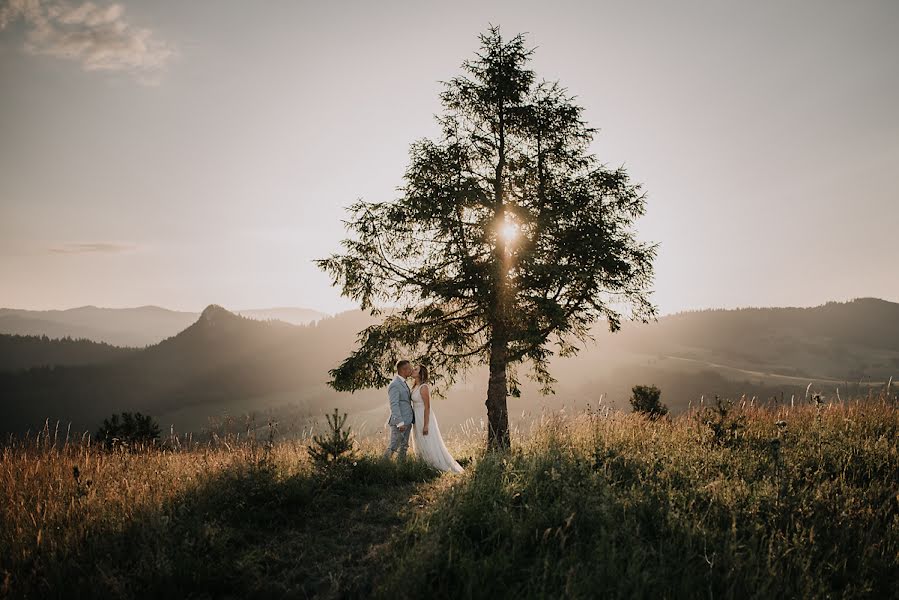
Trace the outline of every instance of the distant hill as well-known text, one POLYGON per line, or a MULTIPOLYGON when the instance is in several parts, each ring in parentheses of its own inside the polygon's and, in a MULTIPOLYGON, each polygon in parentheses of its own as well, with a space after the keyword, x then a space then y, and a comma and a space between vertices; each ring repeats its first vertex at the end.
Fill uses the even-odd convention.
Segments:
POLYGON ((138 350, 133 348, 123 348, 104 343, 83 339, 73 339, 69 337, 52 339, 47 336, 29 336, 0 334, 0 371, 5 370, 12 371, 42 366, 72 366, 98 364, 126 356, 138 350))
MULTIPOLYGON (((353 427, 371 430, 382 426, 387 411, 383 390, 368 390, 350 395, 335 392, 326 386, 328 374, 353 348, 358 331, 375 321, 368 314, 353 310, 306 325, 294 325, 278 320, 253 320, 211 304, 189 326, 149 347, 137 350, 84 347, 93 364, 55 363, 33 352, 21 362, 68 365, 0 373, 0 433, 38 428, 46 418, 72 422, 75 429, 94 429, 104 416, 124 410, 138 410, 156 416, 165 429, 196 430, 225 422, 242 431, 246 426, 238 417, 249 410, 269 412, 285 428, 338 407, 350 413, 353 427)), ((524 424, 544 408, 603 404, 625 408, 632 385, 655 384, 662 388, 662 399, 675 413, 703 397, 717 395, 789 402, 792 396, 803 400, 808 383, 828 397, 861 392, 899 373, 899 304, 867 298, 845 303, 832 303, 810 308, 763 308, 693 311, 666 316, 650 324, 624 322, 622 330, 612 335, 604 322, 594 328, 597 344, 586 347, 576 358, 554 360, 550 369, 558 380, 556 396, 542 397, 528 380, 523 378, 522 397, 508 400, 512 422, 524 424)), ((483 417, 487 373, 478 368, 433 404, 444 429, 483 417)), ((43 349, 49 354, 64 352, 51 344, 43 349)))
POLYGON ((899 304, 873 298, 861 298, 847 303, 831 302, 810 308, 747 308, 728 310, 721 309, 685 312, 667 316, 650 325, 625 323, 619 341, 624 347, 638 352, 670 355, 710 362, 724 362, 734 367, 806 378, 825 378, 855 380, 865 378, 884 379, 896 373, 899 353, 899 304))
POLYGON ((197 320, 182 331, 151 346, 85 366, 42 366, 14 372, 0 372, 0 432, 21 431, 38 427, 46 418, 72 421, 75 428, 94 428, 105 415, 124 410, 138 410, 158 416, 168 415, 183 428, 199 428, 207 424, 209 416, 221 415, 231 409, 236 414, 255 406, 290 404, 294 406, 312 403, 318 406, 331 394, 326 387, 327 371, 339 358, 345 347, 333 340, 353 340, 356 331, 368 324, 369 317, 357 312, 303 326, 272 320, 262 321, 236 315, 217 305, 209 305, 197 320))
POLYGON ((259 320, 274 319, 297 325, 307 324, 322 319, 329 315, 310 309, 294 307, 276 307, 274 308, 252 309, 238 310, 234 312, 239 315, 259 320))
MULTIPOLYGON (((119 346, 142 347, 156 343, 181 331, 199 318, 200 313, 165 309, 161 307, 148 305, 134 308, 106 308, 87 306, 63 310, 36 311, 10 308, 0 308, 0 333, 27 335, 45 335, 51 338, 71 337, 77 339, 82 338, 119 346)), ((276 319, 295 324, 306 324, 328 316, 323 313, 309 309, 294 307, 240 310, 238 314, 259 320, 276 319)))

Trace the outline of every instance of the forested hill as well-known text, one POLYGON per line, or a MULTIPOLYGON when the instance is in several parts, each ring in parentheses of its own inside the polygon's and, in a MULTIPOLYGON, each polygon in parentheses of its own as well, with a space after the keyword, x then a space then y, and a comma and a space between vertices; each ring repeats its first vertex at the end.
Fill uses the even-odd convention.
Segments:
POLYGON ((682 344, 729 352, 746 343, 784 342, 793 339, 793 344, 810 339, 832 342, 842 346, 859 345, 899 352, 899 304, 875 298, 861 298, 850 302, 831 302, 815 307, 713 309, 683 312, 665 316, 652 328, 642 328, 642 335, 671 340, 682 344))
MULTIPOLYGON (((140 307, 116 308, 85 306, 62 310, 29 310, 9 308, 0 308, 0 333, 27 335, 45 335, 51 338, 84 338, 119 346, 140 347, 155 344, 168 337, 175 335, 197 321, 201 313, 173 310, 156 306, 149 305, 140 307)), ((324 313, 300 307, 276 307, 231 311, 241 315, 260 320, 274 319, 294 324, 307 324, 326 317, 324 313)))
MULTIPOLYGON (((378 423, 385 405, 382 389, 341 395, 327 387, 328 372, 352 351, 359 331, 374 321, 369 315, 355 310, 305 325, 253 320, 212 304, 194 322, 180 332, 144 349, 118 348, 82 340, 54 340, 5 336, 0 339, 0 429, 4 432, 36 429, 48 418, 91 429, 112 412, 137 409, 181 430, 202 428, 211 417, 272 408, 297 414, 320 414, 338 406, 360 420, 378 423)), ((866 385, 881 385, 899 372, 899 304, 867 298, 845 303, 832 303, 810 308, 765 308, 696 311, 666 316, 647 324, 625 322, 620 332, 609 333, 604 322, 595 326, 597 345, 587 345, 577 358, 552 360, 551 371, 558 380, 555 396, 539 396, 535 386, 523 377, 522 396, 508 401, 513 421, 570 402, 595 404, 603 394, 606 404, 626 409, 631 386, 656 383, 663 390, 662 400, 675 412, 704 395, 801 397, 810 382, 827 394, 857 392, 866 385)), ((446 427, 483 416, 486 373, 479 369, 450 390, 435 406, 446 427)))
POLYGON ((622 346, 639 352, 695 358, 742 368, 803 377, 855 380, 866 378, 887 379, 892 375, 899 375, 899 304, 875 298, 862 298, 847 302, 831 302, 814 307, 718 309, 685 312, 667 316, 652 324, 625 323, 619 335, 622 346))
POLYGON ((73 366, 104 363, 137 352, 136 348, 125 348, 81 338, 77 340, 67 336, 53 340, 46 335, 20 335, 0 334, 0 370, 17 370, 40 366, 73 366))
MULTIPOLYGON (((327 374, 352 342, 356 332, 370 322, 370 318, 358 312, 344 314, 339 318, 327 318, 310 325, 294 325, 274 320, 261 321, 237 315, 217 305, 209 305, 195 322, 181 332, 145 349, 111 351, 118 356, 106 357, 90 365, 36 366, 26 370, 0 372, 0 430, 5 433, 37 428, 47 418, 73 422, 73 428, 91 428, 112 412, 136 410, 155 415, 193 408, 192 418, 184 421, 186 426, 197 427, 205 422, 205 415, 217 415, 226 407, 233 407, 235 413, 272 402, 304 402, 328 394, 324 384, 327 374)), ((50 358, 65 342, 50 339, 48 356, 27 358, 35 365, 55 364, 50 358)))

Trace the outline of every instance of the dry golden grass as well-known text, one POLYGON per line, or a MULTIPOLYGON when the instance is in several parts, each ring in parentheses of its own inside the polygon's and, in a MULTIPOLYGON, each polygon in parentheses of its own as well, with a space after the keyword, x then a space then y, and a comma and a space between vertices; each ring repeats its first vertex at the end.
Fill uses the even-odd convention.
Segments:
MULTIPOLYGON (((405 552, 445 552, 450 547, 460 558, 489 565, 495 558, 456 544, 460 514, 485 515, 546 481, 559 486, 559 499, 588 479, 595 480, 583 493, 611 494, 617 504, 640 507, 651 495, 655 506, 668 506, 695 535, 711 536, 709 522, 689 522, 694 509, 745 525, 757 511, 781 501, 784 510, 805 510, 784 494, 801 493, 808 510, 841 510, 846 514, 802 516, 746 540, 794 548, 780 536, 803 534, 795 552, 809 551, 837 536, 829 529, 837 518, 852 526, 880 527, 882 551, 896 552, 899 523, 899 411, 895 400, 885 396, 838 403, 767 408, 738 403, 722 416, 702 405, 676 417, 651 421, 639 415, 588 410, 577 415, 545 414, 528 429, 513 434, 514 449, 502 461, 483 452, 484 431, 472 423, 446 441, 452 452, 467 468, 463 475, 430 476, 417 464, 388 466, 377 460, 386 442, 380 434, 355 440, 365 470, 345 481, 324 482, 313 469, 306 451, 310 438, 278 441, 220 438, 205 446, 174 439, 174 446, 106 451, 84 438, 55 444, 50 427, 33 439, 13 441, 0 449, 0 595, 59 596, 64 584, 117 597, 132 597, 142 592, 192 594, 220 584, 246 594, 343 596, 377 594, 397 583, 372 579, 385 555, 404 560, 405 552), (197 573, 203 552, 225 565, 197 573), (418 536, 423 526, 438 532, 425 543, 418 536)), ((516 512, 522 523, 484 523, 515 540, 520 528, 542 522, 543 516, 516 512)), ((554 496, 533 501, 543 514, 567 513, 570 507, 554 496)), ((736 533, 728 539, 728 559, 739 560, 741 539, 736 533)), ((574 555, 546 555, 575 569, 574 555)), ((477 574, 456 564, 454 573, 477 579, 477 574)), ((501 579, 511 567, 500 560, 495 575, 501 579)), ((521 585, 524 595, 539 595, 538 588, 521 585)), ((529 557, 533 549, 516 545, 513 550, 529 557)), ((517 576, 533 567, 524 560, 517 576)), ((599 524, 583 521, 582 532, 599 524)), ((899 565, 898 555, 883 564, 899 565)))

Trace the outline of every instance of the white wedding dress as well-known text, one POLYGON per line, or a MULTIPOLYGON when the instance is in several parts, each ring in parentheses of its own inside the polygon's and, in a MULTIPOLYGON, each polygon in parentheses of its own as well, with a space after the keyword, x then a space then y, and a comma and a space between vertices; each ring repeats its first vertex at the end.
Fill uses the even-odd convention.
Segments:
POLYGON ((436 419, 432 398, 429 412, 428 429, 428 435, 423 435, 422 430, 425 419, 425 410, 424 401, 421 396, 421 386, 417 386, 412 393, 412 404, 415 417, 412 433, 412 447, 414 454, 439 470, 460 473, 465 471, 452 456, 444 444, 436 419))

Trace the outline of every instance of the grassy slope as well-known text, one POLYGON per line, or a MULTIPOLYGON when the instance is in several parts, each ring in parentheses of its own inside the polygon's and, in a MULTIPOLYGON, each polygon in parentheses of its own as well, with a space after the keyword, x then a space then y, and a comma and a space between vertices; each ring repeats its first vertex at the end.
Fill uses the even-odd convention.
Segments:
POLYGON ((187 451, 107 454, 77 445, 58 450, 6 448, 0 461, 0 550, 0 595, 38 597, 192 595, 196 597, 417 597, 427 592, 440 597, 878 597, 895 597, 899 579, 899 409, 892 400, 778 410, 733 409, 720 423, 744 425, 717 438, 699 411, 659 423, 624 414, 547 418, 505 455, 483 455, 475 438, 450 441, 457 456, 473 458, 465 474, 437 476, 415 460, 402 465, 377 461, 381 440, 364 440, 356 466, 331 478, 313 474, 302 444, 279 443, 266 453, 262 445, 231 444, 187 451))
POLYGON ((378 584, 385 598, 407 586, 437 586, 441 597, 493 596, 524 597, 802 597, 895 597, 899 590, 899 417, 895 406, 798 408, 792 411, 733 411, 722 419, 725 432, 732 422, 744 426, 716 439, 702 412, 654 424, 634 415, 612 420, 583 415, 574 423, 547 421, 534 438, 511 454, 482 459, 473 473, 412 522, 392 548, 401 568, 378 584))

